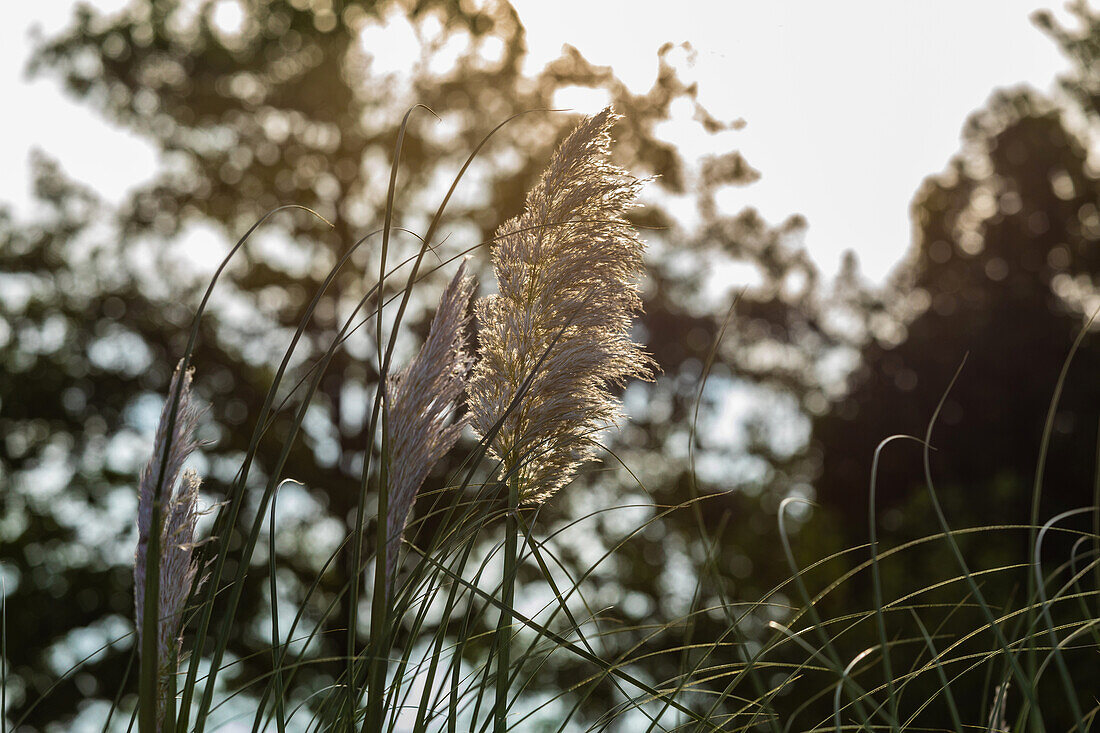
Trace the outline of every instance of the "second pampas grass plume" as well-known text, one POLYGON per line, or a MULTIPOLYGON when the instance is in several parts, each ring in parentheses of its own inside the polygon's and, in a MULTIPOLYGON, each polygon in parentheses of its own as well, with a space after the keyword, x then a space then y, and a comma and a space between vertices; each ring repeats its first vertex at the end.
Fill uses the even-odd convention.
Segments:
POLYGON ((491 257, 500 293, 478 301, 476 312, 479 329, 479 358, 467 389, 472 426, 481 436, 492 436, 491 450, 509 476, 518 482, 521 503, 541 503, 571 480, 578 466, 596 453, 595 432, 617 421, 621 404, 609 389, 631 378, 652 378, 652 362, 628 335, 632 320, 642 307, 636 283, 643 271, 644 244, 622 214, 633 205, 641 182, 610 162, 610 131, 617 117, 609 108, 581 123, 563 142, 540 179, 528 193, 524 213, 499 227, 491 257))
POLYGON ((387 522, 387 579, 391 578, 401 538, 418 491, 430 470, 454 445, 467 421, 466 415, 447 422, 452 412, 459 403, 471 364, 471 357, 466 346, 467 313, 474 286, 473 280, 466 275, 465 260, 442 296, 424 345, 403 371, 387 380, 388 422, 387 426, 391 459, 388 470, 389 502, 387 522))

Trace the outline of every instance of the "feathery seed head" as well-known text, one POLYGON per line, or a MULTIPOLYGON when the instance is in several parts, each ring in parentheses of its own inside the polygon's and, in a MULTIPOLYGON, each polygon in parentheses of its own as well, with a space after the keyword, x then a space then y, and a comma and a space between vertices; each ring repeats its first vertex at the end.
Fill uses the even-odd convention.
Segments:
POLYGON ((447 453, 457 440, 467 420, 466 415, 446 423, 462 393, 471 364, 471 357, 467 350, 465 333, 469 318, 467 313, 474 286, 473 280, 467 274, 464 260, 441 298, 425 343, 403 371, 387 380, 386 397, 388 401, 387 427, 390 456, 388 475, 389 497, 387 524, 387 578, 392 569, 409 514, 419 489, 433 465, 447 453))
POLYGON ((146 579, 146 556, 151 530, 153 506, 165 443, 168 437, 168 419, 171 406, 170 400, 179 385, 179 405, 172 432, 161 495, 163 517, 159 577, 157 656, 162 697, 168 693, 168 675, 175 673, 171 666, 178 655, 182 641, 181 633, 182 611, 197 571, 197 564, 193 557, 195 527, 199 513, 197 507, 200 478, 190 468, 180 476, 182 465, 198 445, 194 435, 200 413, 191 393, 193 369, 183 372, 177 367, 169 389, 169 400, 163 408, 154 443, 153 454, 141 474, 139 487, 138 524, 139 535, 134 564, 135 612, 139 644, 143 633, 144 603, 146 579))
POLYGON ((500 226, 491 256, 500 294, 478 301, 479 355, 467 392, 472 425, 482 437, 500 425, 491 447, 494 456, 518 476, 522 502, 539 504, 572 479, 577 467, 596 453, 595 431, 617 421, 620 403, 608 389, 632 377, 651 379, 653 363, 629 337, 630 323, 642 305, 635 282, 643 271, 644 245, 622 213, 633 205, 641 182, 609 161, 611 127, 618 118, 609 108, 583 122, 561 143, 544 174, 527 195, 524 213, 500 226))
POLYGON ((158 648, 166 654, 172 651, 178 652, 182 643, 181 622, 185 603, 198 569, 193 553, 195 546, 195 530, 199 514, 198 501, 201 479, 193 469, 187 469, 182 476, 179 488, 169 500, 165 520, 162 548, 160 593, 161 623, 158 648))

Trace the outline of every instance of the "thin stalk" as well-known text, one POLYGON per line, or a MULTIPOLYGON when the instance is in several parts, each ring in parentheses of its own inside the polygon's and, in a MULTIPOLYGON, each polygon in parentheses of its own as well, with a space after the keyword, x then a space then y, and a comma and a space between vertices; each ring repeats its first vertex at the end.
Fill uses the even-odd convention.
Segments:
MULTIPOLYGON (((388 653, 385 647, 388 639, 389 603, 387 596, 387 523, 389 494, 387 484, 387 458, 384 437, 379 485, 374 584, 371 609, 368 687, 368 701, 362 731, 382 731, 388 653)), ((383 409, 383 424, 385 424, 385 409, 383 409)), ((359 571, 356 564, 356 576, 359 571)), ((348 632, 354 634, 354 628, 348 632)), ((353 721, 349 719, 349 728, 353 721)))
POLYGON ((497 667, 496 694, 494 716, 494 733, 503 733, 507 728, 506 716, 509 681, 510 653, 512 617, 511 612, 514 605, 514 598, 518 536, 517 516, 519 503, 519 476, 514 474, 508 479, 508 512, 506 516, 504 568, 503 572, 502 599, 502 606, 496 631, 497 667))
MULTIPOLYGON (((1100 420, 1098 420, 1096 458, 1095 464, 1093 505, 1094 509, 1093 514, 1093 532, 1094 552, 1100 557, 1100 420)), ((1094 569, 1094 578, 1096 587, 1100 590, 1100 563, 1097 563, 1094 569)), ((1100 594, 1098 594, 1098 603, 1100 603, 1100 594)))
MULTIPOLYGON (((273 683, 278 690, 282 687, 281 654, 282 649, 280 641, 276 565, 275 533, 276 527, 276 510, 278 494, 278 488, 272 496, 269 523, 269 546, 268 550, 269 570, 269 585, 271 612, 272 616, 271 623, 273 675, 273 683)), ((284 699, 282 694, 277 694, 274 699, 277 729, 281 733, 285 733, 286 724, 284 699)), ((284 484, 280 483, 279 488, 284 484)))
POLYGON ((878 469, 882 451, 887 445, 895 440, 902 439, 920 440, 912 436, 900 434, 891 436, 881 441, 874 451, 872 465, 869 494, 868 516, 871 554, 872 586, 875 608, 876 625, 882 650, 882 664, 887 686, 888 701, 891 715, 895 720, 899 720, 899 709, 890 654, 890 647, 886 631, 881 575, 879 561, 876 513, 876 494, 878 469))
MULTIPOLYGON (((0 576, 0 731, 6 732, 7 690, 7 645, 6 622, 6 583, 3 576, 0 576)), ((129 669, 129 665, 127 665, 127 674, 129 669)), ((114 707, 110 710, 113 714, 114 707)))
POLYGON ((168 692, 166 700, 166 709, 164 713, 164 727, 169 729, 174 726, 177 712, 176 707, 176 698, 178 690, 178 683, 176 671, 178 668, 178 650, 172 654, 170 661, 169 672, 167 678, 168 692))

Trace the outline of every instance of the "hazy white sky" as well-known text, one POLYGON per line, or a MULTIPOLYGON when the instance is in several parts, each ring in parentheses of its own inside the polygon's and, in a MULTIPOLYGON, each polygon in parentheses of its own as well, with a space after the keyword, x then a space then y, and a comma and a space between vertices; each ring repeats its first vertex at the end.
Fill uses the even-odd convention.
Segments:
MULTIPOLYGON (((654 78, 657 48, 666 41, 690 41, 698 51, 692 75, 699 82, 702 100, 718 117, 743 118, 748 126, 728 138, 764 176, 758 183, 732 191, 722 202, 731 212, 751 204, 776 223, 796 211, 809 219, 806 247, 824 268, 832 270, 844 249, 855 249, 868 276, 882 277, 904 253, 910 241, 908 205, 923 176, 939 171, 958 147, 959 132, 968 113, 982 105, 993 88, 1025 83, 1050 91, 1055 75, 1068 67, 1055 45, 1029 23, 1029 13, 1049 4, 1032 0, 953 0, 793 2, 676 0, 516 0, 515 4, 528 29, 533 67, 555 57, 563 43, 575 44, 593 63, 610 65, 637 90, 646 89, 654 78)), ((29 49, 28 28, 37 23, 48 32, 63 26, 74 4, 60 0, 5 3, 5 23, 0 24, 0 91, 7 110, 0 139, 0 198, 23 210, 29 202, 27 165, 30 148, 40 147, 59 159, 67 171, 113 200, 147 177, 155 165, 154 151, 65 97, 49 78, 28 84, 21 73, 29 49)), ((722 152, 681 125, 670 125, 663 133, 691 153, 722 152)), ((123 0, 100 0, 91 4, 112 9, 124 4, 123 0)))

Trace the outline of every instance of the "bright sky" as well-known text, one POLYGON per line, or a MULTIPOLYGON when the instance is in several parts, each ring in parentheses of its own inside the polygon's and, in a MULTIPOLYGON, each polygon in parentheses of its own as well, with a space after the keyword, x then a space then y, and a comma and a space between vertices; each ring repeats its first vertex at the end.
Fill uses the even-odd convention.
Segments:
MULTIPOLYGON (((924 176, 941 170, 959 145, 959 132, 968 113, 982 105, 993 88, 1026 83, 1048 92, 1056 75, 1069 67, 1053 43, 1029 23, 1029 13, 1052 3, 1032 0, 811 1, 676 0, 514 0, 527 29, 533 67, 555 57, 563 43, 575 45, 594 63, 611 66, 636 90, 646 89, 654 78, 656 50, 664 41, 690 41, 699 52, 691 74, 700 84, 701 100, 720 118, 743 118, 748 126, 729 139, 764 176, 758 183, 735 190, 721 202, 732 212, 751 204, 776 223, 797 212, 810 222, 805 245, 824 269, 833 270, 844 249, 855 249, 867 276, 882 278, 906 251, 911 237, 908 210, 912 196, 924 176)), ((34 146, 50 152, 70 174, 114 200, 149 176, 155 165, 154 151, 67 98, 49 78, 28 84, 21 74, 29 50, 28 29, 37 22, 48 32, 63 27, 73 3, 46 0, 9 3, 0 30, 0 94, 8 111, 0 138, 0 199, 24 211, 29 203, 28 154, 34 146)), ((710 148, 686 126, 671 125, 663 132, 691 154, 726 151, 710 148)), ((112 9, 125 3, 121 0, 100 0, 92 5, 112 9)))

